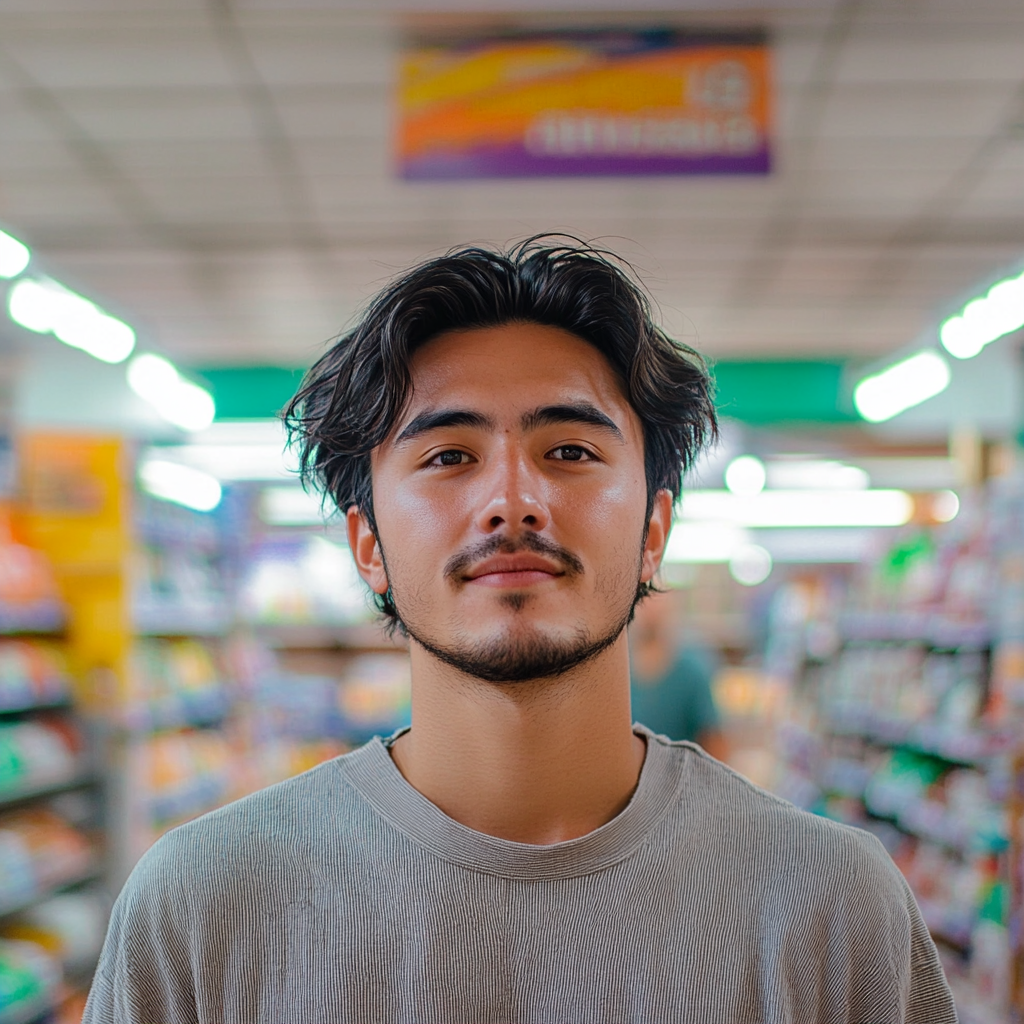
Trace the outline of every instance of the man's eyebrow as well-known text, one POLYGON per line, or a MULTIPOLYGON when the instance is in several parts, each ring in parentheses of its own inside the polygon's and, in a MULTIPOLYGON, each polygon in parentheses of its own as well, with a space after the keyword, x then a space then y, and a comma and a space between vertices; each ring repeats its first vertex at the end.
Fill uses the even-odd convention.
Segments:
POLYGON ((494 421, 480 412, 464 409, 445 409, 427 410, 414 417, 396 438, 394 444, 398 445, 411 440, 431 430, 448 427, 467 426, 493 430, 495 426, 494 421))
POLYGON ((580 423, 591 425, 610 432, 620 441, 625 440, 622 432, 612 419, 589 402, 574 403, 544 406, 525 414, 521 422, 523 430, 528 431, 545 425, 580 423))

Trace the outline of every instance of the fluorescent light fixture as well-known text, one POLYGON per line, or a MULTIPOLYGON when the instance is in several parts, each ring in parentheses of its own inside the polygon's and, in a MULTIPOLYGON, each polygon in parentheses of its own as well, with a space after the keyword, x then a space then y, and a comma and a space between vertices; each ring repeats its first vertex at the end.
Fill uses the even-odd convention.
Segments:
POLYGON ((771 555, 766 549, 756 544, 744 544, 737 550, 729 561, 729 573, 735 581, 745 586, 755 586, 765 581, 771 573, 773 564, 771 555))
POLYGON ((141 464, 139 470, 139 480, 143 489, 155 497, 176 503, 198 511, 207 512, 217 507, 222 497, 222 487, 215 478, 204 472, 172 462, 157 460, 148 460, 141 464))
POLYGON ((677 521, 671 530, 663 561, 668 564, 695 563, 717 563, 728 562, 739 549, 750 542, 749 532, 735 524, 720 522, 689 522, 677 521))
POLYGON ((9 279, 15 277, 25 269, 30 261, 31 255, 29 248, 17 239, 5 232, 0 231, 0 278, 9 279))
POLYGON ((888 420, 902 412, 942 392, 949 384, 951 377, 949 365, 941 355, 932 350, 924 350, 860 381, 855 388, 853 398, 856 409, 863 419, 875 423, 888 420))
POLYGON ((906 492, 899 490, 870 489, 866 490, 778 491, 766 490, 756 495, 741 497, 724 490, 692 491, 683 497, 681 517, 684 522, 718 523, 750 528, 817 527, 887 527, 903 525, 910 520, 914 510, 913 500, 906 492))
POLYGON ((199 431, 208 428, 214 419, 215 407, 212 397, 207 391, 182 377, 174 366, 166 359, 151 353, 145 353, 134 357, 127 368, 127 378, 129 385, 135 393, 152 405, 164 419, 186 431, 199 431))
POLYGON ((1024 274, 997 282, 985 295, 968 302, 960 313, 944 321, 940 327, 939 336, 944 348, 956 358, 965 359, 978 355, 984 347, 999 338, 1024 326, 1024 274))
POLYGON ((833 460, 793 458, 769 462, 766 467, 768 486, 774 489, 817 490, 831 489, 846 490, 865 490, 871 485, 869 475, 864 469, 833 460))
POLYGON ((742 455, 732 460, 728 465, 725 471, 724 478, 726 486, 733 494, 745 496, 757 494, 763 490, 766 482, 766 469, 761 460, 751 455, 742 455))
POLYGON ((52 280, 27 278, 19 281, 11 288, 8 297, 8 310, 12 319, 21 326, 37 333, 51 333, 67 345, 79 349, 104 362, 119 363, 128 357, 134 348, 136 339, 133 329, 120 320, 105 313, 93 303, 52 280))
POLYGON ((287 526, 324 525, 325 513, 318 498, 308 493, 300 486, 277 486, 264 488, 260 494, 258 513, 261 520, 268 525, 287 526))
POLYGON ((296 479, 297 460, 291 451, 283 450, 283 445, 235 444, 186 444, 188 445, 161 446, 151 450, 164 458, 200 469, 222 481, 268 481, 296 479))

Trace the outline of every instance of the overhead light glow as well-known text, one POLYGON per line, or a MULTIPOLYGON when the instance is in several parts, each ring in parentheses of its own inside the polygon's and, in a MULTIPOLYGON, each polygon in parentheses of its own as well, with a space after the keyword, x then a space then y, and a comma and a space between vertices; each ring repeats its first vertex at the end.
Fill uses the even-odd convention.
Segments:
POLYGON ((866 490, 777 491, 767 490, 756 495, 741 497, 724 490, 692 491, 683 497, 681 518, 685 522, 719 523, 751 528, 816 527, 887 527, 903 525, 909 521, 914 511, 913 499, 906 492, 899 490, 870 489, 866 490))
POLYGON ((932 501, 932 514, 935 520, 943 523, 952 521, 960 511, 960 501, 958 496, 953 490, 943 490, 935 494, 932 501))
POLYGON ((182 505, 195 510, 205 512, 213 510, 221 502, 222 490, 220 483, 213 477, 206 473, 177 463, 157 460, 147 460, 142 463, 139 470, 139 480, 142 488, 155 497, 182 505))
POLYGON ((95 358, 108 363, 120 363, 129 356, 135 345, 135 333, 127 324, 105 313, 93 303, 49 279, 29 279, 17 281, 8 294, 8 311, 13 320, 27 329, 37 333, 51 333, 67 345, 84 351, 95 358))
POLYGON ((870 486, 869 474, 862 468, 832 460, 794 458, 768 462, 766 469, 768 486, 774 489, 820 489, 863 490, 870 486))
POLYGON ((853 398, 856 409, 863 419, 875 423, 888 420, 940 393, 948 386, 951 378, 950 368, 945 359, 935 351, 924 350, 860 381, 855 388, 853 398))
POLYGON ((750 542, 749 531, 732 523, 718 522, 694 522, 686 521, 676 523, 671 530, 663 561, 668 564, 695 563, 717 563, 728 562, 739 549, 750 542))
POLYGON ((31 254, 29 248, 17 239, 5 232, 0 231, 0 278, 9 279, 17 276, 26 268, 31 258, 31 254))
POLYGON ((766 469, 761 460, 751 455, 742 455, 732 460, 726 468, 724 476, 726 486, 733 494, 745 496, 757 494, 763 490, 766 482, 766 469))
POLYGON ((265 524, 283 526, 324 525, 325 514, 319 499, 305 491, 302 487, 297 485, 269 487, 263 489, 260 495, 259 506, 259 517, 265 524))
POLYGON ((985 346, 1005 335, 1024 327, 1024 273, 1016 277, 1004 279, 991 287, 985 296, 977 298, 966 304, 961 313, 944 321, 939 330, 940 341, 949 353, 959 359, 966 359, 978 355, 985 346))
POLYGON ((205 390, 182 377, 174 366, 166 359, 151 353, 145 353, 134 357, 127 368, 127 378, 129 385, 135 393, 152 405, 164 419, 186 431, 199 431, 208 428, 214 419, 215 405, 212 396, 205 390))
POLYGON ((729 562, 729 569, 731 577, 743 586, 755 586, 765 581, 771 573, 773 564, 771 555, 766 549, 756 544, 745 544, 735 552, 729 562))

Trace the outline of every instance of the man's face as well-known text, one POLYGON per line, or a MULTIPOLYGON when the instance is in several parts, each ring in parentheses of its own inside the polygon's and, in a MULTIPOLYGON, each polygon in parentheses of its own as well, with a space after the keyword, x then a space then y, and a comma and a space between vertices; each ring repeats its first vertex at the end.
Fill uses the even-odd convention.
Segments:
POLYGON ((650 580, 660 559, 671 512, 669 495, 661 491, 645 544, 646 490, 642 428, 606 359, 594 347, 562 329, 529 323, 442 334, 415 352, 411 365, 412 393, 392 435, 372 453, 373 496, 379 547, 359 513, 349 511, 350 541, 364 577, 378 593, 390 586, 398 611, 412 638, 442 659, 473 675, 502 682, 555 674, 589 658, 615 640, 629 616, 639 580, 650 580))

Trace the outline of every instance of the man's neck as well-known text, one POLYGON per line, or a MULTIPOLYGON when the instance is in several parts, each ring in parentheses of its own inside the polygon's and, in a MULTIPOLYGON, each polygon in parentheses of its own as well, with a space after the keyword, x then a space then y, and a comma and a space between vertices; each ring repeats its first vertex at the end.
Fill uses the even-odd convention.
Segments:
POLYGON ((628 652, 624 633, 613 645, 587 663, 555 679, 499 684, 473 679, 442 663, 413 642, 413 726, 392 745, 392 758, 408 782, 453 819, 474 830, 509 840, 542 846, 583 836, 611 820, 626 806, 636 786, 645 755, 645 741, 632 732, 630 721, 628 652))

